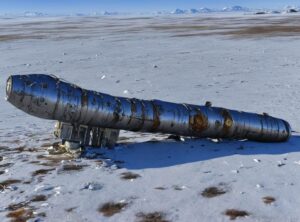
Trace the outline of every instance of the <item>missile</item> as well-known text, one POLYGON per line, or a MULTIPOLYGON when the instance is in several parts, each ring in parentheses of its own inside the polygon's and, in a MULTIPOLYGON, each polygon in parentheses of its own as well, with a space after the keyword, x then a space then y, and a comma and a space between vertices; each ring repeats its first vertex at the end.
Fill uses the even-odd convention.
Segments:
POLYGON ((158 100, 144 100, 132 98, 117 97, 91 90, 87 90, 51 75, 39 74, 31 74, 27 75, 13 75, 8 78, 6 86, 6 100, 19 109, 31 115, 41 118, 48 119, 71 124, 120 130, 136 131, 154 133, 173 134, 173 135, 204 138, 214 138, 245 139, 263 142, 283 142, 289 139, 291 132, 291 127, 287 121, 270 116, 267 114, 259 114, 226 109, 225 108, 213 107, 208 103, 205 105, 196 105, 181 103, 174 103, 158 100))

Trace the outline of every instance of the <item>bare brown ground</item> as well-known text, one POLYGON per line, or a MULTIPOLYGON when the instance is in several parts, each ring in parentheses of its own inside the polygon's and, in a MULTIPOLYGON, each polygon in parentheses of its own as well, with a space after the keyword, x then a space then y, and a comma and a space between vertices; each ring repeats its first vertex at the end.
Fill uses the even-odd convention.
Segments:
POLYGON ((262 198, 264 203, 267 204, 271 204, 277 200, 275 198, 270 196, 267 196, 262 198))
POLYGON ((269 37, 288 36, 294 36, 299 34, 300 32, 300 24, 299 26, 293 25, 294 26, 288 25, 290 26, 278 25, 265 25, 263 26, 243 27, 237 30, 236 30, 225 32, 222 34, 229 35, 230 35, 237 38, 241 38, 262 37, 269 37))
POLYGON ((205 189, 204 189, 201 194, 203 197, 207 198, 211 198, 219 196, 224 194, 227 192, 223 189, 218 187, 209 187, 205 189))
POLYGON ((103 214, 104 216, 108 217, 112 216, 117 213, 119 213, 129 204, 127 203, 119 203, 109 202, 104 204, 99 208, 99 212, 103 214))
POLYGON ((242 17, 229 17, 219 18, 209 17, 205 18, 201 17, 195 17, 187 18, 183 17, 157 18, 144 17, 138 18, 116 18, 100 20, 96 18, 67 19, 59 21, 48 21, 26 22, 10 24, 0 24, 1 33, 0 38, 0 42, 8 41, 27 40, 51 39, 55 41, 59 41, 69 39, 76 39, 98 37, 104 33, 109 36, 119 38, 123 35, 130 35, 150 33, 150 35, 163 34, 172 37, 187 37, 206 36, 219 35, 231 38, 250 38, 273 37, 295 36, 300 33, 300 16, 264 17, 265 16, 242 17))
POLYGON ((247 211, 234 209, 229 209, 225 211, 225 215, 228 216, 229 216, 230 220, 234 220, 238 218, 239 217, 245 217, 250 215, 247 211))
POLYGON ((121 179, 125 180, 129 180, 136 179, 142 176, 138 175, 140 174, 136 174, 131 172, 125 172, 121 174, 121 179))
POLYGON ((165 219, 165 214, 162 212, 143 213, 142 212, 137 214, 136 213, 136 217, 137 217, 139 222, 169 222, 169 221, 165 219))

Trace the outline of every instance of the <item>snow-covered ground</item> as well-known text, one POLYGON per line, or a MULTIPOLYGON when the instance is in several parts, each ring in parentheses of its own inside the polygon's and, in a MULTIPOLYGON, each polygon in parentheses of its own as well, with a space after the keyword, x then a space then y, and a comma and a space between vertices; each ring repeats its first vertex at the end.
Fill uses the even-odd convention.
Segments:
POLYGON ((220 14, 216 15, 144 17, 80 17, 0 19, 0 85, 1 89, 0 130, 0 221, 37 220, 42 221, 228 221, 233 218, 239 221, 299 221, 300 155, 300 138, 297 131, 287 143, 260 143, 245 141, 218 141, 206 139, 187 139, 183 142, 168 140, 166 135, 158 135, 122 132, 118 146, 113 150, 90 150, 83 158, 73 159, 65 155, 47 155, 47 148, 56 141, 52 134, 54 121, 42 120, 28 115, 18 110, 4 100, 6 78, 12 74, 44 73, 54 74, 83 87, 119 96, 200 104, 210 101, 216 106, 254 112, 265 112, 289 121, 294 131, 300 130, 300 93, 299 89, 300 81, 300 28, 298 15, 245 15, 241 17, 220 14))

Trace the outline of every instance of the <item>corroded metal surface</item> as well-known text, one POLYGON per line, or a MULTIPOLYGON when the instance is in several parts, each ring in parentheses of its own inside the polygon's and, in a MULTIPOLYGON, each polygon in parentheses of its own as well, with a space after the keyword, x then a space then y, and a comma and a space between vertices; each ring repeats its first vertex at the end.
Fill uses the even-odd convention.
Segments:
POLYGON ((38 74, 33 74, 29 75, 14 75, 8 78, 6 90, 7 100, 18 108, 32 115, 42 118, 97 127, 138 131, 172 134, 185 136, 219 138, 247 139, 256 141, 275 142, 285 141, 289 138, 291 131, 289 123, 283 120, 272 117, 265 114, 261 115, 260 114, 241 112, 222 108, 212 107, 211 104, 205 106, 201 106, 186 104, 178 104, 156 100, 150 101, 117 97, 93 91, 83 89, 75 85, 66 82, 53 76, 38 74))

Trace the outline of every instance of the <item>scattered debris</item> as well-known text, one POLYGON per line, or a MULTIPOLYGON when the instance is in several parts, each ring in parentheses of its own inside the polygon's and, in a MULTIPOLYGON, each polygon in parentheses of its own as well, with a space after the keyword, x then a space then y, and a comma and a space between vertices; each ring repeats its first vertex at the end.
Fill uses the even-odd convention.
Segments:
POLYGON ((260 184, 256 184, 256 188, 264 188, 264 186, 260 184))
POLYGON ((91 182, 86 184, 85 184, 83 188, 83 189, 94 190, 94 191, 97 190, 101 190, 103 187, 103 185, 96 182, 91 182))
POLYGON ((253 159, 254 162, 259 163, 262 161, 258 159, 253 159))
POLYGON ((167 139, 174 140, 179 142, 183 142, 186 140, 184 138, 178 135, 170 135, 170 137, 169 135, 167 139))
POLYGON ((140 174, 136 174, 131 172, 125 172, 121 174, 121 176, 122 174, 121 179, 126 180, 131 180, 136 179, 142 176, 138 175, 140 174))
POLYGON ((99 208, 99 212, 103 214, 104 216, 108 217, 112 216, 117 213, 121 212, 121 211, 129 204, 124 202, 120 203, 109 202, 104 204, 99 208))
POLYGON ((136 218, 137 217, 139 222, 170 222, 166 219, 165 218, 165 213, 161 212, 144 213, 140 212, 141 213, 136 214, 136 218))
POLYGON ((230 217, 230 220, 234 220, 239 217, 245 217, 250 215, 247 211, 241 210, 231 209, 229 209, 225 211, 225 215, 230 217))
POLYGON ((264 203, 267 204, 271 204, 277 200, 275 198, 270 196, 267 196, 262 198, 264 203))

